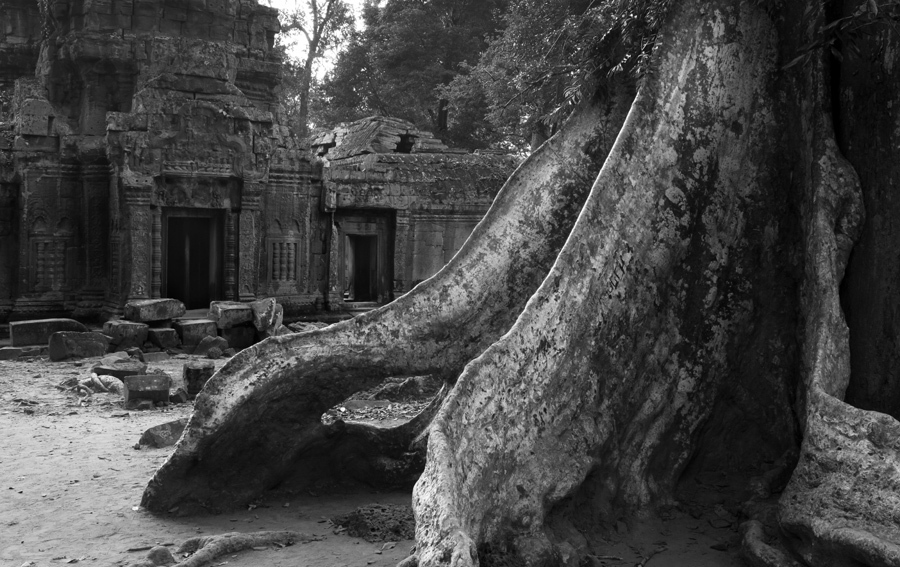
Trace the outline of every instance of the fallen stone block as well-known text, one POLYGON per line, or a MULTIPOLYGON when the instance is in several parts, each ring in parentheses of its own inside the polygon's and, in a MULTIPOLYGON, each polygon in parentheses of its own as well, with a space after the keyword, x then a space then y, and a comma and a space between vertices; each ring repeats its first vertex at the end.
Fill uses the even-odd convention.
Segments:
POLYGON ((93 367, 91 371, 99 375, 107 375, 116 377, 123 381, 126 377, 146 374, 147 365, 138 361, 124 360, 126 361, 117 361, 116 363, 107 365, 103 364, 99 364, 93 367))
POLYGON ((71 358, 81 358, 101 356, 107 353, 111 338, 99 332, 81 332, 61 331, 53 334, 49 340, 49 356, 52 361, 59 361, 71 358))
POLYGON ((227 341, 227 345, 237 351, 242 350, 256 343, 257 341, 257 332, 254 327, 247 325, 242 325, 222 330, 222 337, 227 341))
POLYGON ((178 334, 174 328, 150 328, 148 331, 148 336, 149 342, 162 349, 174 349, 180 347, 180 340, 178 334))
POLYGON ((220 356, 222 350, 229 348, 229 344, 223 337, 215 336, 213 337, 209 336, 204 338, 196 347, 193 352, 194 355, 199 356, 206 356, 212 348, 218 348, 220 352, 220 356))
POLYGON ((122 350, 134 347, 140 347, 147 340, 149 327, 144 323, 120 320, 111 320, 104 323, 103 329, 103 333, 111 337, 111 344, 118 349, 122 350))
POLYGON ((204 319, 195 319, 193 320, 186 320, 176 321, 173 326, 180 338, 182 346, 197 346, 205 337, 212 336, 217 336, 217 329, 215 321, 204 319))
POLYGON ((89 331, 84 325, 72 319, 56 318, 51 319, 11 322, 9 326, 10 332, 11 346, 15 347, 31 345, 47 345, 50 337, 54 333, 63 331, 82 332, 89 331))
POLYGON ((108 366, 117 363, 121 361, 127 361, 131 359, 128 354, 124 352, 116 352, 108 354, 102 358, 99 362, 100 365, 108 366))
POLYGON ((153 352, 151 353, 144 353, 143 356, 144 362, 149 364, 164 361, 170 359, 170 355, 165 352, 153 352))
POLYGON ((139 441, 139 445, 157 448, 162 448, 172 446, 176 444, 184 430, 187 423, 187 418, 182 418, 177 420, 161 424, 147 429, 142 435, 139 441))
POLYGON ((211 302, 208 318, 214 321, 219 329, 226 329, 238 325, 252 322, 254 317, 254 313, 250 305, 238 302, 211 302))
POLYGON ((169 396, 170 377, 166 375, 131 375, 126 377, 122 380, 125 386, 125 390, 124 397, 126 402, 133 400, 148 400, 154 402, 168 402, 169 396))
POLYGON ((251 302, 250 306, 253 312, 253 323, 257 331, 263 332, 269 329, 279 327, 283 321, 283 306, 277 303, 274 298, 268 298, 262 300, 251 302))
POLYGON ((185 305, 177 299, 165 298, 133 301, 126 304, 124 310, 124 318, 131 321, 147 323, 167 320, 183 316, 186 311, 185 305))
POLYGON ((187 389, 187 392, 190 397, 196 396, 202 389, 205 384, 215 371, 215 364, 210 361, 190 361, 183 366, 183 381, 187 389))
POLYGON ((22 348, 14 347, 0 347, 0 360, 14 360, 23 355, 24 351, 22 348))
POLYGON ((171 403, 179 404, 180 403, 186 403, 189 399, 188 393, 182 388, 178 388, 174 393, 170 394, 169 401, 171 403))

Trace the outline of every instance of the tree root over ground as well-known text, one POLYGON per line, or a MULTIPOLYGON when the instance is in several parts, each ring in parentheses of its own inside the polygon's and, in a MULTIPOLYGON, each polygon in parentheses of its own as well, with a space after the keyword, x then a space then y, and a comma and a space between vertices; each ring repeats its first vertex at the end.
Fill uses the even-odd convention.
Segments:
MULTIPOLYGON (((586 104, 569 119, 567 130, 547 142, 518 168, 497 196, 492 208, 457 255, 436 275, 384 308, 321 330, 272 338, 241 352, 213 376, 195 402, 195 410, 173 455, 156 473, 144 493, 142 504, 152 511, 215 509, 223 500, 237 506, 282 483, 309 484, 317 478, 336 478, 344 472, 341 464, 368 461, 363 454, 357 459, 330 456, 351 428, 323 425, 319 417, 333 405, 392 376, 434 374, 452 382, 465 364, 504 333, 547 272, 566 237, 600 167, 630 99, 626 92, 609 104, 586 104)), ((378 485, 388 485, 405 463, 416 464, 403 450, 426 429, 427 420, 414 420, 420 430, 399 432, 363 426, 351 429, 379 445, 395 447, 399 451, 386 457, 393 462, 359 470, 361 480, 378 485)))
POLYGON ((132 567, 152 567, 162 565, 173 565, 173 567, 202 567, 211 563, 221 556, 250 549, 274 546, 284 547, 300 543, 309 543, 315 541, 321 541, 323 537, 289 531, 260 531, 262 532, 246 533, 235 532, 212 536, 204 536, 191 538, 182 543, 176 550, 175 555, 191 554, 190 556, 174 564, 171 556, 166 549, 157 547, 150 551, 147 560, 128 566, 132 567))

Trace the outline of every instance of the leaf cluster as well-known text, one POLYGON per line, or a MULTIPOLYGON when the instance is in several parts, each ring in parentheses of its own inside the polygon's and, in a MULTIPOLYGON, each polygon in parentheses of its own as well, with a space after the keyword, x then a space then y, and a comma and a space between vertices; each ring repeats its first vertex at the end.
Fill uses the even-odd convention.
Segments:
POLYGON ((814 9, 812 4, 807 5, 804 17, 810 20, 808 33, 813 39, 805 44, 794 58, 784 65, 784 69, 807 64, 822 50, 826 50, 839 61, 843 61, 846 50, 858 57, 862 56, 861 46, 865 40, 876 39, 876 44, 885 45, 887 37, 879 33, 886 28, 897 34, 900 20, 900 0, 863 0, 851 13, 823 23, 809 17, 814 9))

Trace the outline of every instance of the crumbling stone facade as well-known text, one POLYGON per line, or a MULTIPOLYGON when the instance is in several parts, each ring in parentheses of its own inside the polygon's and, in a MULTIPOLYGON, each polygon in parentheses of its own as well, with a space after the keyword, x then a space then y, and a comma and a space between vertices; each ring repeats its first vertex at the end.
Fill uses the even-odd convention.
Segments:
POLYGON ((505 158, 456 154, 413 126, 390 120, 371 120, 339 130, 315 146, 324 159, 316 159, 279 120, 280 59, 273 42, 279 30, 277 11, 250 0, 0 0, 0 100, 11 100, 0 120, 0 320, 56 315, 109 318, 119 315, 127 301, 163 297, 179 298, 191 309, 208 307, 210 301, 276 297, 288 314, 319 309, 342 309, 348 301, 386 302, 433 272, 450 257, 486 209, 513 165, 505 158), (378 275, 357 277, 364 269, 378 275), (354 277, 359 293, 347 281, 354 277))

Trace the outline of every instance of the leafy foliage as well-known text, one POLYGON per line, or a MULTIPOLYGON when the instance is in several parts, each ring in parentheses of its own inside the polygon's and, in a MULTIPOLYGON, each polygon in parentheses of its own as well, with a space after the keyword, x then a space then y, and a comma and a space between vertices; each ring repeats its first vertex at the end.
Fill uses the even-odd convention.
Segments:
POLYGON ((488 37, 496 31, 499 14, 505 7, 507 0, 389 0, 382 6, 371 0, 363 8, 364 31, 354 34, 339 55, 334 69, 327 77, 319 93, 321 97, 315 105, 314 115, 316 124, 328 125, 373 114, 384 114, 406 119, 431 130, 452 144, 473 147, 477 136, 473 136, 465 120, 455 122, 452 128, 448 119, 449 103, 440 87, 448 85, 460 71, 462 65, 475 62, 486 45, 488 37))
MULTIPOLYGON (((306 54, 302 61, 295 61, 285 58, 286 63, 284 71, 283 100, 289 124, 297 131, 304 133, 308 130, 309 99, 314 79, 313 75, 316 61, 322 58, 328 50, 333 48, 346 39, 352 30, 354 19, 346 0, 303 0, 297 4, 293 10, 283 11, 281 15, 283 30, 283 34, 299 33, 302 37, 306 48, 306 54)), ((284 49, 284 38, 280 37, 280 47, 284 49)))
MULTIPOLYGON (((885 26, 896 33, 900 30, 900 0, 864 0, 849 14, 835 19, 826 23, 816 30, 810 30, 810 35, 814 35, 814 39, 803 46, 798 55, 784 66, 785 69, 801 64, 806 64, 817 54, 826 48, 839 62, 844 60, 844 49, 857 56, 861 56, 860 43, 863 38, 877 36, 885 26)), ((884 44, 888 37, 883 35, 878 43, 884 44)), ((812 8, 809 4, 806 9, 806 16, 810 13, 812 8)))
POLYGON ((549 2, 538 0, 513 0, 503 17, 504 31, 493 39, 477 64, 456 78, 446 91, 457 116, 466 114, 461 109, 487 108, 486 120, 503 141, 503 145, 524 148, 527 144, 535 145, 550 135, 581 97, 605 90, 613 81, 638 79, 646 68, 656 35, 672 0, 557 0, 549 2))

